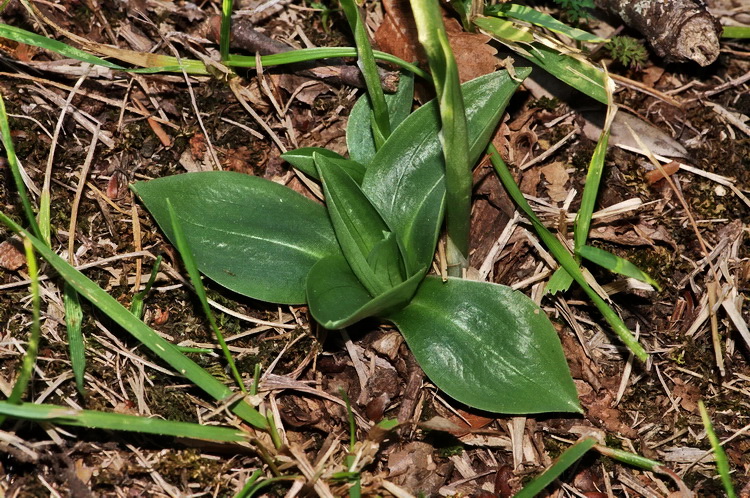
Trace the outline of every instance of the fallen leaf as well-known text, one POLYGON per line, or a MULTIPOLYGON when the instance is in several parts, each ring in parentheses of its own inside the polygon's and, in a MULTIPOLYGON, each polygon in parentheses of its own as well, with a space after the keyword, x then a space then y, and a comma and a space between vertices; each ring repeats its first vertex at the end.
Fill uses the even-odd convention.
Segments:
POLYGON ((565 186, 569 179, 569 175, 566 170, 566 166, 563 162, 558 161, 548 164, 541 168, 542 174, 547 182, 546 189, 551 200, 555 202, 561 202, 565 200, 568 194, 568 191, 565 186))
POLYGON ((19 270, 26 262, 25 256, 20 239, 12 238, 0 243, 0 268, 11 271, 19 270))

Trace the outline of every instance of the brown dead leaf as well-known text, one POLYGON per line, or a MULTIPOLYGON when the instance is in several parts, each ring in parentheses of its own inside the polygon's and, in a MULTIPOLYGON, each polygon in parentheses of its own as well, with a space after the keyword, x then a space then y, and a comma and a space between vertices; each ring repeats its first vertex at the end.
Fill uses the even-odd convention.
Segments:
MULTIPOLYGON (((428 66, 426 56, 419 43, 417 31, 408 1, 404 0, 387 0, 382 3, 386 13, 383 22, 375 35, 375 39, 381 50, 390 53, 408 61, 418 61, 424 67, 428 66)), ((497 50, 489 45, 490 37, 481 34, 465 32, 456 19, 444 17, 447 35, 458 66, 460 80, 462 83, 483 75, 494 72, 500 63, 496 57, 497 50)))
POLYGON ((21 242, 17 238, 12 238, 0 243, 0 268, 11 271, 19 270, 26 262, 21 242))
POLYGON ((490 37, 481 34, 465 32, 456 19, 444 17, 447 35, 457 63, 461 83, 474 79, 480 76, 494 72, 498 68, 499 62, 496 56, 497 50, 488 44, 490 37))
POLYGON ((568 190, 565 186, 569 179, 569 175, 566 170, 566 166, 563 162, 557 161, 549 164, 541 168, 542 174, 547 182, 546 189, 551 200, 555 202, 561 202, 565 200, 568 194, 568 190))
POLYGON ((426 56, 419 43, 417 31, 410 5, 408 0, 384 0, 383 5, 385 12, 384 20, 375 34, 375 40, 381 50, 407 61, 418 61, 422 63, 426 62, 426 56))
POLYGON ((701 399, 701 391, 697 386, 690 384, 685 384, 680 378, 674 378, 675 385, 672 391, 673 396, 682 398, 679 405, 685 410, 692 413, 697 413, 698 406, 697 401, 701 399))

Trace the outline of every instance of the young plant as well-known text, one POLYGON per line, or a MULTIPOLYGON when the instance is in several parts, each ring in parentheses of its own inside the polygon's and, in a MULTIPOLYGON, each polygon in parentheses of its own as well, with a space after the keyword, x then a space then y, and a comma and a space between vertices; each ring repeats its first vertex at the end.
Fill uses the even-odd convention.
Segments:
MULTIPOLYGON (((340 329, 372 316, 396 324, 431 381, 451 396, 471 406, 495 412, 520 413, 581 410, 555 329, 541 310, 525 296, 504 286, 488 283, 428 276, 443 218, 446 194, 445 165, 439 134, 442 124, 434 100, 405 118, 375 153, 371 139, 356 136, 371 132, 369 111, 352 115, 347 136, 353 161, 320 149, 297 150, 284 155, 290 163, 321 182, 327 203, 324 207, 283 186, 261 178, 227 172, 192 173, 136 183, 133 188, 169 238, 174 240, 166 199, 170 199, 199 269, 214 281, 238 293, 266 301, 288 304, 307 304, 313 317, 325 328, 340 329)), ((529 71, 520 69, 515 80, 504 70, 461 85, 466 109, 469 162, 475 163, 483 152, 511 95, 529 71)), ((410 108, 412 99, 398 94, 390 99, 410 108)))

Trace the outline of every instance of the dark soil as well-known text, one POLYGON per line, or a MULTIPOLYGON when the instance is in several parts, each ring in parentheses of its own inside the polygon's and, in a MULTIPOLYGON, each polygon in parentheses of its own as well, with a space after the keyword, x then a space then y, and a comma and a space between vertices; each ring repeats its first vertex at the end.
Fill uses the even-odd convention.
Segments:
MULTIPOLYGON (((663 179, 650 184, 645 175, 652 166, 640 156, 613 146, 609 148, 599 208, 637 197, 644 206, 594 221, 591 242, 637 264, 663 285, 662 293, 631 288, 612 294, 613 305, 652 355, 647 365, 632 360, 583 293, 574 288, 560 296, 542 295, 545 277, 521 286, 521 290, 539 301, 557 327, 585 414, 508 417, 468 409, 439 392, 424 375, 396 330, 369 320, 350 328, 347 335, 317 328, 303 307, 276 306, 248 299, 206 282, 209 297, 235 314, 215 313, 248 385, 257 366, 274 374, 261 385, 264 407, 275 414, 288 444, 275 456, 279 478, 260 490, 270 496, 324 494, 303 471, 305 458, 333 496, 346 495, 349 484, 331 476, 343 470, 349 438, 347 411, 340 401, 343 390, 357 415, 362 467, 363 495, 396 495, 385 480, 416 496, 511 496, 583 434, 593 434, 607 445, 659 461, 681 478, 649 472, 593 452, 546 489, 549 496, 691 496, 725 496, 712 455, 701 461, 710 447, 697 405, 703 399, 726 452, 735 488, 750 497, 750 348, 723 307, 715 313, 723 367, 716 363, 706 285, 714 278, 680 197, 684 199, 710 252, 725 298, 747 319, 743 299, 750 282, 750 256, 745 240, 750 209, 728 186, 682 169, 673 175, 676 191, 663 179), (398 418, 403 426, 383 439, 367 439, 369 426, 385 418, 398 418), (420 425, 438 415, 464 429, 451 433, 420 425), (360 379, 353 357, 364 366, 366 378, 360 379), (258 319, 283 326, 258 325, 258 319)), ((183 173, 188 169, 214 169, 211 147, 222 168, 269 178, 311 195, 279 155, 282 151, 263 126, 244 109, 222 76, 185 79, 178 75, 93 74, 83 80, 63 122, 54 151, 51 214, 53 249, 67 257, 68 237, 75 237, 76 264, 96 263, 84 272, 127 307, 133 299, 136 274, 147 280, 155 258, 126 254, 141 250, 166 258, 146 305, 145 322, 176 344, 215 348, 213 335, 197 299, 182 284, 180 258, 127 187, 133 181, 183 173), (97 144, 73 235, 69 233, 71 206, 92 136, 72 115, 73 109, 87 114, 81 120, 98 123, 107 140, 97 144), (142 234, 139 241, 134 233, 134 208, 142 234), (156 133, 157 125, 170 137, 164 143, 156 133)), ((259 468, 264 479, 275 475, 254 446, 223 444, 6 420, 0 435, 0 496, 233 496, 259 468)), ((43 323, 38 365, 25 400, 192 422, 228 424, 234 420, 185 380, 165 373, 162 363, 88 303, 83 304, 87 353, 86 396, 77 392, 70 367, 59 279, 43 264, 43 323)), ((726 41, 718 61, 706 68, 664 63, 653 56, 634 70, 608 60, 606 51, 597 52, 611 70, 679 100, 681 107, 623 85, 615 100, 688 148, 683 161, 702 171, 728 177, 741 193, 750 190, 750 135, 713 112, 710 102, 746 118, 750 113, 747 81, 708 98, 703 93, 750 71, 750 48, 746 42, 726 41)), ((583 123, 564 101, 542 100, 524 89, 515 96, 495 143, 503 143, 523 191, 547 204, 532 202, 550 227, 561 230, 561 202, 550 196, 578 190, 568 211, 576 213, 594 143, 580 133, 545 161, 520 171, 523 156, 536 157, 583 123), (568 180, 551 180, 560 171, 568 172, 568 180)), ((218 59, 218 46, 210 43, 209 20, 220 11, 216 3, 96 2, 41 3, 36 6, 55 24, 89 40, 135 50, 145 50, 194 57, 193 50, 218 59)), ((0 90, 7 106, 15 148, 33 186, 41 188, 61 105, 79 78, 79 64, 51 66, 57 55, 0 39, 0 90)), ((252 106, 286 148, 321 146, 344 152, 347 114, 362 91, 276 69, 265 71, 263 85, 254 71, 241 73, 252 106)), ((0 391, 9 396, 27 343, 31 320, 26 267, 8 263, 18 255, 18 242, 0 247, 0 391)), ((352 45, 340 11, 324 15, 302 1, 283 2, 258 14, 247 14, 263 2, 250 1, 239 6, 267 36, 303 47, 303 36, 317 46, 352 45)), ((473 266, 479 266, 515 210, 485 161, 477 169, 473 266)), ((489 278, 510 286, 548 270, 520 224, 500 254, 489 278)), ((23 213, 7 163, 1 161, 0 204, 3 213, 22 223, 23 213)), ((42 33, 39 22, 16 0, 0 11, 1 22, 42 33)), ((233 383, 219 350, 189 356, 229 385, 233 383)), ((367 4, 371 29, 383 22, 382 6, 367 4)), ((612 274, 590 268, 601 285, 622 282, 612 274)), ((6 229, 0 241, 13 239, 6 229)))

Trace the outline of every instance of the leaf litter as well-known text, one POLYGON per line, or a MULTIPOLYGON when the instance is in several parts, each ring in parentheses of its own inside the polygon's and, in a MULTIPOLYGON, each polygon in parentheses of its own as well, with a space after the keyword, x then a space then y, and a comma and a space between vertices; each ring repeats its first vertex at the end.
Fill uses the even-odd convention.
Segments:
MULTIPOLYGON (((750 377, 748 346, 736 331, 745 321, 741 299, 750 277, 745 237, 748 208, 709 178, 670 171, 679 191, 671 192, 661 177, 646 177, 647 165, 631 152, 609 151, 607 185, 600 196, 600 208, 637 196, 645 206, 594 223, 591 239, 632 260, 663 281, 664 295, 632 290, 613 297, 626 321, 637 324, 654 354, 651 370, 629 361, 577 292, 541 301, 555 319, 585 412, 582 417, 503 417, 467 411, 447 401, 425 379, 397 334, 387 327, 363 322, 349 330, 350 340, 312 326, 303 308, 271 306, 238 298, 208 285, 213 302, 234 313, 221 319, 242 371, 249 372, 261 362, 265 375, 259 395, 267 398, 288 442, 297 445, 291 455, 317 494, 343 495, 343 486, 313 481, 314 468, 324 469, 347 434, 346 414, 338 390, 346 391, 361 430, 384 416, 397 416, 403 424, 396 435, 382 444, 362 476, 370 490, 398 489, 431 495, 484 492, 504 496, 518 490, 524 477, 541 472, 585 426, 603 431, 608 444, 666 462, 701 496, 719 495, 710 459, 701 459, 707 446, 695 407, 698 399, 707 399, 719 437, 724 439, 737 487, 747 486, 750 448, 747 413, 750 377), (711 253, 703 254, 677 196, 684 196, 711 253), (725 374, 720 376, 711 339, 711 316, 722 339, 725 374), (721 283, 712 308, 706 295, 713 267, 721 283), (472 428, 469 435, 434 424, 439 416, 455 427, 472 428)), ((132 82, 141 95, 128 97, 127 85, 93 71, 82 83, 79 102, 64 123, 56 157, 52 206, 56 240, 63 247, 71 236, 66 230, 76 176, 96 125, 103 127, 76 229, 76 261, 94 265, 90 275, 127 304, 138 256, 130 215, 133 200, 124 190, 104 200, 114 180, 161 177, 183 171, 185 153, 201 168, 208 167, 194 107, 180 78, 157 76, 132 82), (171 143, 156 135, 155 119, 168 124, 171 143)), ((37 426, 25 425, 2 441, 5 494, 58 492, 78 496, 130 493, 183 495, 212 490, 224 495, 236 492, 259 461, 231 447, 232 460, 223 461, 224 449, 201 444, 195 449, 169 440, 160 452, 146 436, 131 440, 110 433, 96 437, 74 430, 40 432, 37 426)), ((248 115, 226 86, 197 81, 192 84, 200 114, 222 166, 297 185, 297 190, 315 198, 281 161, 268 131, 281 143, 329 147, 344 136, 345 117, 355 96, 349 88, 291 80, 278 68, 266 73, 266 87, 250 74, 246 100, 264 104, 256 118, 248 115)), ((57 294, 51 280, 44 299, 49 307, 33 400, 209 421, 222 416, 89 309, 84 327, 91 348, 86 400, 78 397, 63 366, 67 356, 57 294)), ((663 100, 627 86, 617 100, 687 147, 693 169, 730 179, 739 190, 748 189, 750 152, 738 102, 745 83, 726 87, 709 107, 697 100, 720 85, 705 75, 653 63, 628 76, 679 99, 683 107, 676 115, 663 100)), ((581 191, 591 146, 577 116, 561 101, 545 112, 530 111, 541 97, 521 93, 505 128, 509 164, 520 168, 576 128, 578 134, 547 159, 527 169, 520 183, 551 228, 563 235, 577 206, 569 191, 581 191)), ((46 72, 30 87, 25 72, 3 75, 0 87, 11 109, 19 154, 32 181, 39 185, 50 144, 44 131, 53 129, 68 92, 46 72)), ((193 21, 208 17, 200 8, 143 4, 145 19, 170 15, 161 26, 129 15, 123 6, 82 13, 91 29, 79 35, 107 44, 111 25, 125 26, 123 40, 131 49, 180 29, 190 34, 193 21)), ((175 271, 163 272, 146 306, 160 332, 179 343, 212 346, 206 325, 175 271)), ((665 496, 677 488, 656 476, 609 463, 583 462, 553 495, 569 492, 665 496)), ((545 280, 533 277, 550 270, 520 219, 495 255, 489 275, 506 285, 530 280, 525 290, 539 296, 545 280)), ((0 309, 6 365, 2 389, 8 391, 29 317, 18 307, 26 275, 9 248, 3 257, 0 309)), ((512 204, 492 176, 484 176, 472 216, 489 220, 475 230, 474 265, 478 267, 514 216, 512 204)), ((292 45, 326 45, 331 41, 314 13, 281 1, 278 11, 256 20, 270 34, 292 45)), ((485 36, 463 33, 452 20, 451 41, 462 69, 483 75, 499 65, 485 36)), ((74 65, 53 64, 46 53, 13 46, 12 60, 30 63, 72 86, 79 75, 74 65)), ((385 2, 383 33, 375 38, 406 50, 417 46, 392 2, 385 2)), ((173 253, 150 218, 139 212, 143 251, 173 253)), ((725 82, 748 72, 747 61, 729 56, 716 71, 725 82)), ((67 12, 46 8, 45 14, 72 31, 81 23, 67 12)), ((9 184, 0 186, 4 211, 21 215, 9 184)), ((4 22, 26 22, 27 12, 12 2, 2 14, 4 22)), ((223 372, 218 356, 210 353, 198 360, 217 373, 223 372)), ((256 4, 239 7, 257 17, 256 4)))

